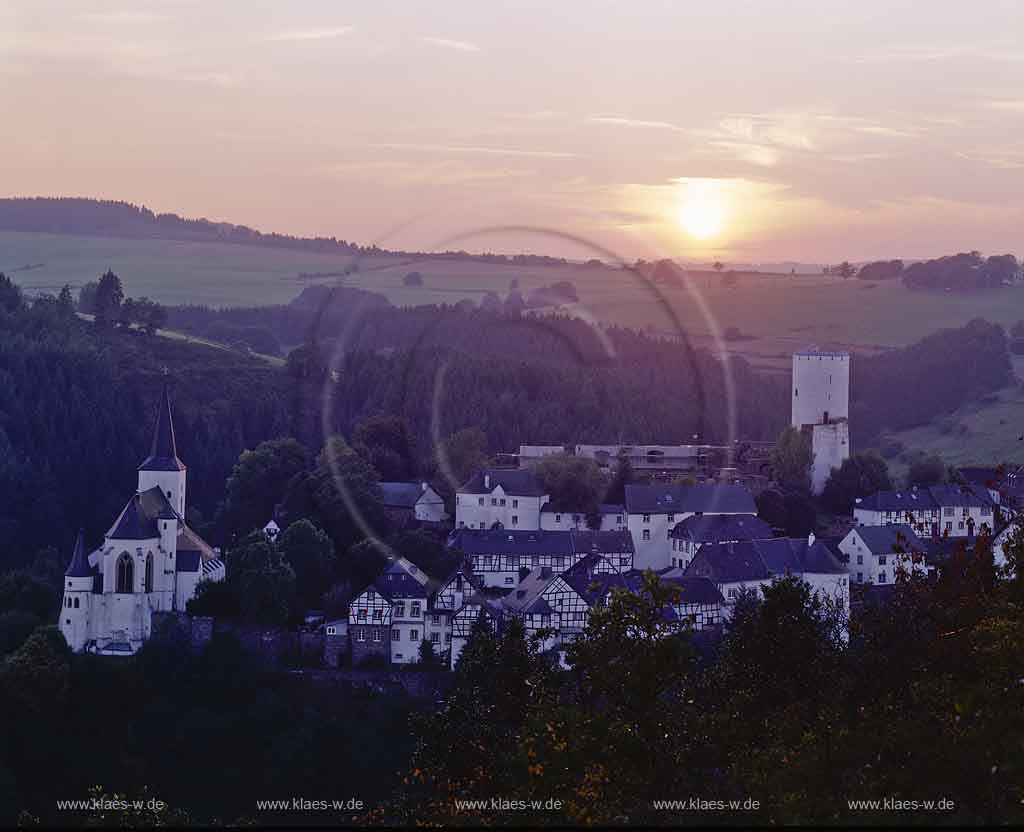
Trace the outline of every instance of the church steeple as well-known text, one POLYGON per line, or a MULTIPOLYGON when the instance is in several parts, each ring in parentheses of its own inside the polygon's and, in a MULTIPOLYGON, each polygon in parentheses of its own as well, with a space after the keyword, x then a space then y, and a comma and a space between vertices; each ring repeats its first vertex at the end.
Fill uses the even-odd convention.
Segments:
POLYGON ((77 538, 73 553, 72 558, 65 574, 66 577, 88 577, 92 575, 92 570, 89 564, 87 556, 85 552, 84 537, 84 530, 80 528, 77 538))
POLYGON ((150 454, 140 467, 139 471, 185 471, 185 466, 177 456, 176 443, 171 412, 168 386, 165 384, 161 395, 151 448, 150 454))
POLYGON ((168 388, 165 383, 160 399, 150 454, 138 469, 138 490, 140 494, 157 487, 177 514, 184 518, 185 510, 186 467, 178 457, 168 388))

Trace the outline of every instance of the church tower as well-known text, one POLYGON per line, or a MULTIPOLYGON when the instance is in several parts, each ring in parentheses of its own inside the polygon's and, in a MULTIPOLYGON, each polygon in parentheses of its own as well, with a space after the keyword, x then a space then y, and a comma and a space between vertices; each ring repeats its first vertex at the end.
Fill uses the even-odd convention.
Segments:
POLYGON ((150 454, 138 469, 138 492, 144 492, 156 486, 164 493, 172 507, 183 518, 185 511, 186 467, 177 456, 176 443, 171 412, 168 387, 165 383, 161 396, 150 454))
POLYGON ((792 354, 792 415, 791 424, 810 437, 813 456, 811 475, 812 494, 821 494, 833 468, 839 467, 850 456, 849 411, 850 356, 848 352, 810 349, 792 354))
POLYGON ((65 587, 60 622, 60 629, 72 650, 81 651, 90 637, 90 604, 92 599, 95 574, 89 563, 84 544, 84 532, 80 528, 71 560, 65 574, 65 587))

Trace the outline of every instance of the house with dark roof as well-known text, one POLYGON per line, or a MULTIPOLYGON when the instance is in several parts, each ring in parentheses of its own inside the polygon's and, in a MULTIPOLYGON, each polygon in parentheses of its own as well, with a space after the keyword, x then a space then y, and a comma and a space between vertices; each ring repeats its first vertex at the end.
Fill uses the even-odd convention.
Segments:
POLYGON ((456 528, 479 529, 505 528, 511 530, 540 530, 540 509, 551 498, 545 491, 539 479, 531 469, 485 468, 474 473, 456 492, 456 528))
POLYGON ((858 526, 879 526, 897 524, 911 525, 918 536, 972 537, 986 529, 991 533, 994 529, 994 512, 997 502, 984 485, 962 484, 880 491, 854 501, 854 519, 858 526))
POLYGON ((442 523, 450 517, 445 510, 443 498, 426 482, 381 482, 382 502, 386 512, 397 525, 404 525, 410 521, 429 523, 442 523))
POLYGON ((467 566, 479 580, 481 587, 497 587, 513 589, 526 571, 546 567, 559 574, 572 566, 584 555, 598 553, 604 555, 620 569, 633 568, 634 546, 629 531, 595 531, 585 530, 551 531, 538 530, 534 531, 455 529, 448 539, 448 547, 462 552, 467 566))
POLYGON ((438 593, 446 583, 434 579, 406 558, 398 557, 392 559, 371 585, 353 599, 349 607, 348 628, 353 665, 357 665, 376 655, 389 664, 407 664, 419 661, 421 641, 429 641, 438 656, 447 656, 451 641, 451 616, 457 611, 450 607, 438 606, 435 602, 438 593))
MULTIPOLYGON (((657 577, 659 581, 674 588, 677 598, 663 611, 663 619, 667 633, 674 633, 686 630, 697 632, 716 627, 722 623, 724 600, 722 594, 711 580, 705 577, 686 576, 677 568, 657 577)), ((646 594, 645 572, 633 570, 621 576, 622 588, 633 594, 646 594)), ((609 601, 617 586, 611 585, 606 593, 605 604, 609 601)))
POLYGON ((226 567, 216 551, 185 524, 186 467, 178 457, 169 394, 166 385, 160 398, 150 452, 138 469, 138 490, 131 496, 105 535, 102 545, 87 555, 83 535, 80 531, 66 576, 65 592, 59 627, 72 650, 114 655, 133 655, 150 636, 153 612, 183 611, 202 581, 223 581, 226 567))
POLYGON ((746 514, 711 514, 707 515, 693 515, 677 523, 670 532, 671 551, 670 555, 671 567, 685 569, 696 554, 700 547, 706 543, 737 542, 741 540, 766 539, 774 536, 771 527, 757 516, 746 514))
POLYGON ((564 645, 580 635, 586 625, 590 604, 578 589, 579 579, 574 583, 566 576, 546 567, 531 570, 513 591, 504 597, 501 602, 506 615, 521 619, 528 637, 538 637, 540 651, 558 651, 560 662, 564 664, 564 645))
POLYGON ((837 602, 847 614, 849 610, 849 583, 846 568, 835 556, 832 551, 812 534, 807 538, 780 538, 704 544, 683 573, 685 577, 703 577, 712 581, 725 600, 724 616, 729 617, 733 606, 741 594, 746 591, 761 594, 764 586, 776 578, 793 575, 808 583, 814 593, 837 602))
POLYGON ((625 487, 625 504, 627 512, 627 526, 633 537, 637 552, 635 563, 638 568, 650 568, 657 571, 671 567, 671 531, 680 522, 691 516, 718 515, 756 515, 757 509, 750 491, 743 486, 727 484, 670 485, 644 485, 632 484, 625 487))
POLYGON ((865 583, 882 585, 894 583, 901 569, 910 572, 927 573, 928 546, 919 536, 910 524, 896 524, 869 526, 854 526, 838 545, 846 559, 851 581, 861 584, 865 583))

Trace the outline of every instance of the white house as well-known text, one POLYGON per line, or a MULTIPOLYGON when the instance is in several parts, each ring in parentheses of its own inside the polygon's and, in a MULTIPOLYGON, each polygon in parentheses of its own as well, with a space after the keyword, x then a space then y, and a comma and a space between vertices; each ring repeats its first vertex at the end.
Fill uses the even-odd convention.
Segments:
POLYGON ((996 504, 986 487, 971 485, 946 485, 912 489, 880 491, 855 501, 854 520, 860 526, 880 526, 894 524, 909 524, 919 536, 970 537, 985 530, 994 531, 994 509, 996 504))
POLYGON ((419 661, 421 641, 430 641, 437 656, 446 656, 451 644, 451 617, 456 610, 446 607, 437 607, 433 602, 439 585, 409 560, 400 557, 396 559, 361 593, 350 603, 348 625, 353 664, 357 665, 371 655, 380 656, 390 664, 407 664, 419 661))
POLYGON ((746 488, 736 485, 703 484, 699 485, 627 485, 625 491, 628 528, 632 535, 636 550, 635 567, 641 569, 650 568, 657 571, 671 567, 671 531, 681 521, 693 515, 757 515, 753 497, 746 488))
POLYGON ((584 556, 590 554, 603 554, 621 570, 633 569, 633 539, 628 531, 597 531, 581 530, 559 531, 516 531, 505 529, 480 530, 476 529, 456 529, 449 538, 448 546, 461 552, 465 558, 466 564, 482 587, 512 588, 519 584, 522 573, 532 570, 547 568, 558 574, 572 567, 584 556))
POLYGON ((845 614, 849 614, 849 582, 845 568, 822 542, 814 539, 813 534, 806 538, 778 538, 703 545, 683 574, 688 577, 706 577, 714 583, 725 599, 723 617, 729 618, 737 598, 745 591, 763 592, 763 588, 777 577, 793 575, 808 583, 815 594, 832 600, 840 606, 845 614))
POLYGON ((839 549, 848 559, 847 565, 851 580, 861 584, 894 584, 901 568, 909 572, 927 573, 927 546, 909 524, 891 524, 883 526, 859 526, 852 528, 839 544, 839 549))
POLYGON ((202 580, 223 580, 226 568, 213 549, 185 524, 186 466, 178 459, 168 391, 165 387, 161 396, 150 454, 138 469, 138 491, 131 497, 107 533, 101 546, 87 556, 81 530, 65 578, 65 589, 59 627, 72 650, 112 655, 134 654, 151 635, 152 613, 162 611, 183 611, 202 580))
POLYGON ((384 509, 391 514, 421 522, 438 523, 444 522, 449 516, 445 510, 443 498, 426 482, 381 482, 380 487, 382 492, 384 509))
POLYGON ((456 491, 456 528, 490 529, 496 526, 512 530, 537 530, 541 528, 540 519, 540 509, 549 499, 536 475, 529 469, 510 469, 488 468, 476 473, 456 491))
POLYGON ((737 542, 743 540, 765 539, 773 537, 773 532, 770 526, 755 515, 733 515, 693 515, 679 522, 670 532, 671 544, 671 567, 685 569, 693 559, 700 547, 706 543, 737 542))
POLYGON ((282 530, 273 518, 263 527, 263 534, 272 542, 276 541, 282 530))

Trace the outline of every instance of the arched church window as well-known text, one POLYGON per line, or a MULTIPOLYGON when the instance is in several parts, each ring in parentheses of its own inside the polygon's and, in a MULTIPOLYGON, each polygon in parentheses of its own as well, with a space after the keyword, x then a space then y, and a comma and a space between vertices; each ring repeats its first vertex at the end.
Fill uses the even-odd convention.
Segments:
POLYGON ((80 605, 79 603, 79 599, 75 597, 74 602, 74 609, 78 609, 80 605))
POLYGON ((153 558, 151 554, 149 554, 146 559, 145 570, 145 592, 149 593, 153 591, 153 558))
POLYGON ((116 571, 116 592, 121 593, 130 593, 134 591, 134 564, 129 554, 126 551, 118 560, 116 571))

